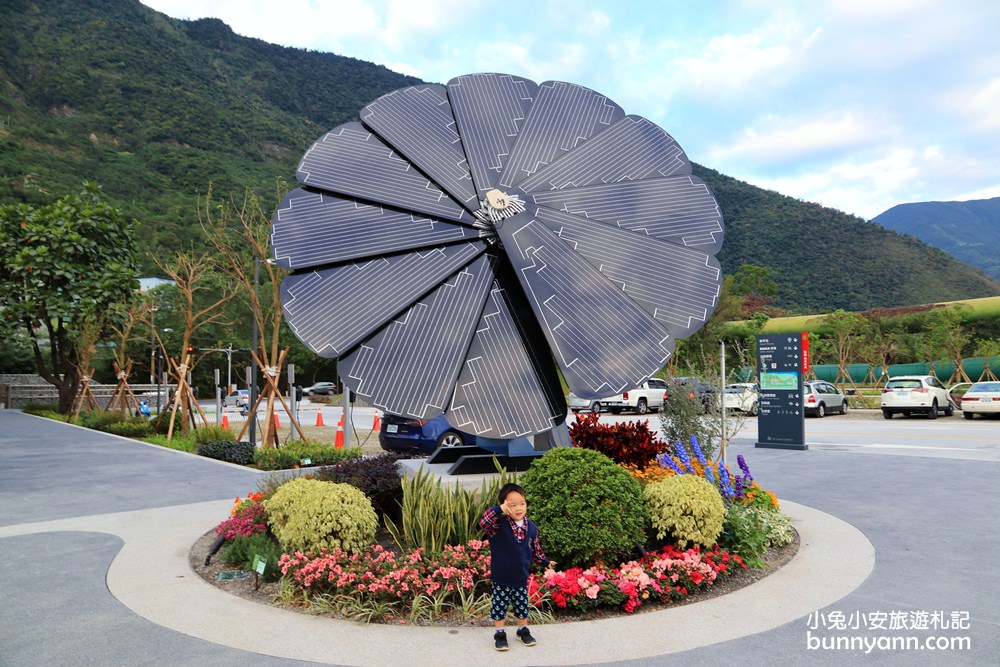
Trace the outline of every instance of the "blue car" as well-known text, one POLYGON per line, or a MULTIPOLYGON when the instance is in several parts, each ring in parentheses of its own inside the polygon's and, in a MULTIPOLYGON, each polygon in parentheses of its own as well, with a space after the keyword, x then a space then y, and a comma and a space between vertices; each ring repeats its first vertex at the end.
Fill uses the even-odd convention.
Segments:
POLYGON ((380 445, 383 450, 417 453, 431 453, 440 447, 451 447, 476 444, 475 436, 458 430, 449 424, 442 413, 429 420, 423 420, 388 414, 382 417, 379 438, 380 445))

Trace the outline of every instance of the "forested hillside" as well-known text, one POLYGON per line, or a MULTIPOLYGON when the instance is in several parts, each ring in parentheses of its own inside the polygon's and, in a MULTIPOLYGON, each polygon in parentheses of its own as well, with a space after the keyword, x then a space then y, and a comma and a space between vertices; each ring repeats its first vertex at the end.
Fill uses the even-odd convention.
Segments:
POLYGON ((992 278, 1000 280, 1000 198, 983 200, 910 203, 898 205, 875 217, 873 221, 901 234, 911 235, 926 243, 944 250, 958 259, 980 269, 992 278))
MULTIPOLYGON (((82 180, 96 180, 137 222, 147 270, 153 269, 152 259, 197 242, 197 199, 211 187, 216 198, 227 198, 251 187, 266 197, 280 180, 293 181, 296 164, 304 151, 323 131, 355 117, 362 106, 383 93, 418 82, 383 67, 341 56, 281 47, 238 36, 219 20, 177 21, 143 6, 136 0, 5 0, 0 27, 0 202, 23 200, 40 203, 79 189, 82 180)), ((777 305, 794 312, 868 308, 1000 294, 1000 284, 938 250, 855 217, 756 188, 700 166, 695 171, 715 190, 727 223, 727 238, 719 259, 728 273, 747 263, 768 267, 779 288, 777 305)))
POLYGON ((780 305, 803 312, 824 312, 839 308, 858 311, 876 307, 930 303, 971 297, 953 297, 956 293, 990 296, 1000 295, 1000 285, 969 265, 956 261, 952 256, 913 237, 900 235, 878 224, 828 208, 764 190, 697 165, 694 172, 711 186, 722 206, 726 223, 726 239, 720 258, 725 272, 730 273, 746 263, 767 267, 778 285, 780 305))

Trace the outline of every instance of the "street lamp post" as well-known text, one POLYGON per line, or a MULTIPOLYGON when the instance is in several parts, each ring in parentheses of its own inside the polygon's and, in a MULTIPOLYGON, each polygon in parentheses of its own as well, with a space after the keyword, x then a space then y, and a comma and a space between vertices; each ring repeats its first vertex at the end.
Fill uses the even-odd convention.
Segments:
POLYGON ((150 379, 150 384, 156 382, 157 373, 156 354, 157 347, 156 342, 156 338, 155 315, 158 309, 155 305, 150 308, 151 320, 151 359, 150 370, 151 374, 150 379))
POLYGON ((232 380, 231 376, 232 362, 232 354, 235 350, 230 342, 228 348, 200 348, 206 352, 221 352, 227 354, 227 376, 226 395, 232 390, 232 380))
MULTIPOLYGON (((258 322, 259 316, 258 293, 260 258, 255 256, 254 263, 254 281, 252 339, 252 348, 254 355, 259 355, 259 331, 258 322)), ((255 357, 251 366, 251 384, 249 388, 249 405, 253 408, 253 412, 249 415, 250 423, 249 430, 250 442, 256 446, 256 426, 257 376, 257 362, 255 357)))

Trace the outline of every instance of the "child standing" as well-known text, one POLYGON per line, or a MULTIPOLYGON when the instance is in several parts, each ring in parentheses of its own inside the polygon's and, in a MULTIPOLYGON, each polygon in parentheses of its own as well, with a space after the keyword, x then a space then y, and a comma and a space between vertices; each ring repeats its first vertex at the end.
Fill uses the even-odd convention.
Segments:
POLYGON ((490 615, 495 625, 494 640, 495 649, 499 651, 509 650, 504 625, 508 609, 512 606, 519 628, 516 633, 522 644, 532 647, 536 642, 528 628, 529 599, 526 591, 530 565, 533 559, 546 568, 554 563, 545 557, 541 547, 537 525, 526 517, 527 506, 525 490, 516 484, 505 484, 498 494, 499 505, 494 505, 486 509, 479 523, 490 542, 491 564, 492 599, 490 615))

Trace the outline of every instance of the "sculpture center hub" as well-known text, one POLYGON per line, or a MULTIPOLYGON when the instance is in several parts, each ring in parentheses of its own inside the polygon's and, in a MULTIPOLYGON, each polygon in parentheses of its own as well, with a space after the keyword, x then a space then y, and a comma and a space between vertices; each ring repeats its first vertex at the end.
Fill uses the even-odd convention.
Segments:
POLYGON ((510 195, 498 189, 491 189, 485 193, 485 199, 480 201, 481 207, 475 214, 477 224, 484 232, 487 237, 495 236, 495 231, 504 220, 526 210, 525 203, 516 195, 510 195))

